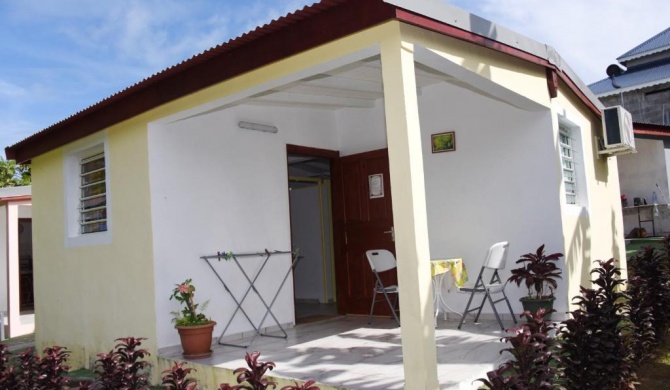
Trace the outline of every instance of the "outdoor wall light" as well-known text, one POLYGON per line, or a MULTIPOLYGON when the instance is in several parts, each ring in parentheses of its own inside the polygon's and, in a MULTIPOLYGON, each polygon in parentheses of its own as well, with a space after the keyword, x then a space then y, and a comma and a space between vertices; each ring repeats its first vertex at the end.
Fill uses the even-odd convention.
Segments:
POLYGON ((276 133, 278 132, 278 128, 276 126, 266 125, 251 122, 241 121, 237 124, 240 128, 245 129, 264 132, 272 133, 276 133))

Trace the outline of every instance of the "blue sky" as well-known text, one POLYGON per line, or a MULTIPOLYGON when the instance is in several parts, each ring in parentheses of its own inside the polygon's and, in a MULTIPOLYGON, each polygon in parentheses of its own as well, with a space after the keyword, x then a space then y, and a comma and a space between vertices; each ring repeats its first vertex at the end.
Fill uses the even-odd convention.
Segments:
MULTIPOLYGON (((0 0, 0 148, 11 145, 159 71, 276 18, 313 2, 305 0, 218 0, 116 0, 110 1, 80 0, 0 0)), ((564 0, 558 1, 536 0, 453 0, 451 3, 556 48, 587 84, 605 77, 604 70, 616 57, 650 37, 670 26, 670 9, 661 0, 564 0)))

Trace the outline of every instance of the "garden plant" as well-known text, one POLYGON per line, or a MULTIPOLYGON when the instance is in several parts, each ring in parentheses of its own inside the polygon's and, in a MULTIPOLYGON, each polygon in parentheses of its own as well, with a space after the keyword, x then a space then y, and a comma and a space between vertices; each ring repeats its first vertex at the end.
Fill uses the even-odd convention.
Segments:
MULTIPOLYGON (((615 259, 595 261, 596 267, 591 270, 593 288, 580 287, 580 296, 572 298, 578 308, 570 313, 570 317, 555 328, 544 320, 546 315, 539 312, 534 316, 527 315, 530 321, 520 328, 507 330, 515 335, 502 339, 512 345, 501 352, 510 354, 511 359, 479 380, 486 389, 582 389, 587 390, 618 389, 634 389, 637 383, 636 370, 654 355, 654 348, 665 338, 670 327, 670 235, 663 240, 664 249, 644 248, 630 259, 628 265, 629 280, 624 279, 615 259)), ((525 282, 529 290, 533 283, 529 284, 528 271, 518 271, 509 279, 518 283, 525 282)), ((542 247, 536 253, 525 255, 537 258, 543 254, 542 247)))

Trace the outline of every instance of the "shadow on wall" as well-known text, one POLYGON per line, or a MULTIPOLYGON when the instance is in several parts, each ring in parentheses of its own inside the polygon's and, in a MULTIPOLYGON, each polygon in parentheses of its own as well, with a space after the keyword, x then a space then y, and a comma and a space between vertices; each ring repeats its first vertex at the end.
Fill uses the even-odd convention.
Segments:
POLYGON ((568 250, 565 256, 569 281, 573 283, 578 283, 578 285, 570 285, 568 300, 569 305, 573 304, 571 298, 579 294, 579 286, 590 286, 591 282, 590 271, 593 263, 586 260, 591 258, 590 246, 591 248, 590 225, 587 218, 576 218, 576 224, 572 230, 573 231, 572 238, 569 243, 568 250), (581 264, 578 263, 578 259, 582 259, 581 264))

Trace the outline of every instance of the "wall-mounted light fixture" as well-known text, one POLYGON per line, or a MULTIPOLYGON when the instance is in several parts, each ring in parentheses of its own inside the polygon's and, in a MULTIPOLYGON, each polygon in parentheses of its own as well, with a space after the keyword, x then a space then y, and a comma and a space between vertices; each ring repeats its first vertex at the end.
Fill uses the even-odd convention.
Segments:
POLYGON ((264 132, 272 133, 276 133, 278 132, 278 128, 276 126, 266 125, 255 123, 243 121, 241 121, 237 124, 240 128, 245 129, 264 132))

